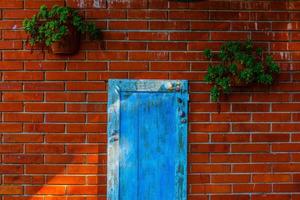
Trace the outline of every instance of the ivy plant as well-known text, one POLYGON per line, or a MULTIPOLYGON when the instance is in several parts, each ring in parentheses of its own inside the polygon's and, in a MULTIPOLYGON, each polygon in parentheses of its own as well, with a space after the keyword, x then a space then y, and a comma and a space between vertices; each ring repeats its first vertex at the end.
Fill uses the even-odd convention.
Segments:
POLYGON ((212 84, 210 92, 212 100, 213 101, 217 102, 222 94, 229 94, 234 86, 246 86, 252 84, 257 84, 270 85, 273 83, 275 75, 280 73, 280 69, 278 65, 269 54, 265 55, 263 54, 263 50, 260 48, 255 48, 250 40, 244 42, 236 42, 232 41, 224 43, 221 47, 220 52, 214 52, 210 49, 206 49, 204 52, 205 56, 211 61, 208 68, 207 73, 205 76, 205 81, 212 84))
POLYGON ((23 25, 24 29, 30 36, 28 43, 32 46, 39 44, 50 46, 55 42, 62 40, 63 38, 67 36, 71 28, 73 28, 81 34, 88 33, 92 39, 98 39, 100 36, 100 31, 94 23, 84 21, 77 11, 72 8, 68 7, 54 6, 50 10, 43 4, 36 15, 32 16, 32 18, 28 18, 23 21, 23 25))

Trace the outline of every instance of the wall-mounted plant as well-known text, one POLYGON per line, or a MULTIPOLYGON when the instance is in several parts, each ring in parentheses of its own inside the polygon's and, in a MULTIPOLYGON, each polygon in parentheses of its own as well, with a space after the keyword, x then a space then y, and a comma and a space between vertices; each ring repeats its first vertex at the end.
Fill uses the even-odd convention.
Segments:
POLYGON ((251 41, 241 42, 231 42, 226 43, 222 45, 220 51, 215 53, 208 49, 204 51, 205 56, 212 62, 209 66, 207 73, 204 80, 213 85, 210 92, 211 94, 212 101, 219 101, 222 94, 229 94, 232 90, 233 87, 242 86, 247 86, 251 84, 257 84, 270 85, 273 83, 275 75, 279 74, 280 70, 279 66, 275 63, 271 55, 263 55, 263 50, 260 48, 254 48, 254 47, 251 41))
POLYGON ((72 54, 76 53, 79 49, 80 43, 80 34, 88 33, 91 39, 100 39, 100 31, 94 23, 84 21, 77 11, 70 7, 66 7, 54 6, 49 11, 45 5, 40 7, 40 8, 38 13, 31 18, 23 20, 23 25, 24 29, 29 35, 28 44, 29 42, 30 46, 40 45, 44 48, 45 46, 49 48, 54 54, 72 54))

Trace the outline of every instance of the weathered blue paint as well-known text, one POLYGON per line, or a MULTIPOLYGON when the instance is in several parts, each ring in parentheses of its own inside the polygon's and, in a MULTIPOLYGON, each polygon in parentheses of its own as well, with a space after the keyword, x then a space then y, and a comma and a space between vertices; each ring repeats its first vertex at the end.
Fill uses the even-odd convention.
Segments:
POLYGON ((112 200, 151 200, 155 199, 170 200, 186 200, 187 172, 187 124, 188 102, 188 86, 187 81, 182 81, 134 80, 109 80, 109 87, 108 118, 108 168, 107 199, 112 200))

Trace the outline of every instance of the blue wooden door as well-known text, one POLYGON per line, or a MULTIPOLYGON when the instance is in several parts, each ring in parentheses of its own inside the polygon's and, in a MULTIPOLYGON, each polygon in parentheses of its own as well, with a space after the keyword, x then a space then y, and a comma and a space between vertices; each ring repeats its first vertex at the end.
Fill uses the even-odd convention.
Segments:
POLYGON ((108 128, 108 200, 182 200, 186 199, 186 175, 187 123, 188 87, 186 81, 165 81, 143 80, 109 80, 109 96, 108 113, 109 117, 108 128))

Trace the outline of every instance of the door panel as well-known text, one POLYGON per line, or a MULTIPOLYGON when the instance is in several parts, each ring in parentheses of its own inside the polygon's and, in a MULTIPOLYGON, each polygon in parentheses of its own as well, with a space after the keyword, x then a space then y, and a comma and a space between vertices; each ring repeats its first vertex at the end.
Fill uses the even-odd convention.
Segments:
POLYGON ((184 81, 142 81, 143 88, 138 88, 139 81, 121 80, 114 80, 109 82, 109 100, 108 111, 109 115, 108 136, 109 141, 108 148, 108 199, 133 200, 153 200, 157 199, 168 200, 182 200, 186 199, 186 143, 187 123, 186 119, 187 113, 187 83, 184 81), (176 89, 176 84, 181 86, 181 90, 176 89), (172 89, 168 88, 171 82, 172 89))

